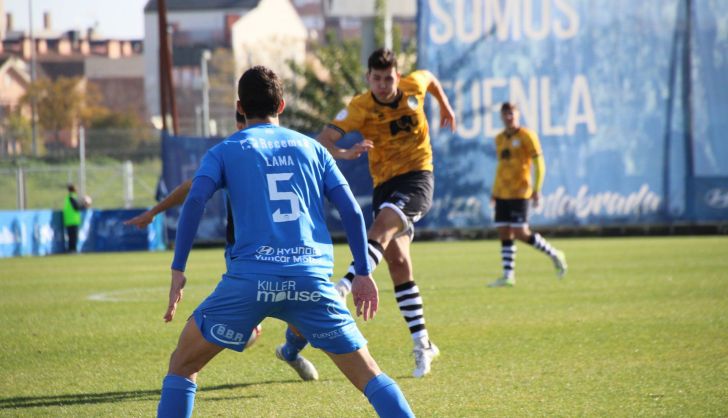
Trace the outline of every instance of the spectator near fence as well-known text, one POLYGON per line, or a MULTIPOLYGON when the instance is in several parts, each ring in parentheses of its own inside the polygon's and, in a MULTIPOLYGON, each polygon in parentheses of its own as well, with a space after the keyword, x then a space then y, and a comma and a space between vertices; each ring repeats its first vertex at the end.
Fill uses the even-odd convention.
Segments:
POLYGON ((67 247, 66 249, 68 253, 73 253, 77 252, 78 233, 78 229, 81 222, 81 210, 90 206, 91 202, 90 197, 85 196, 83 200, 79 200, 76 190, 75 185, 69 183, 67 186, 68 193, 65 199, 63 210, 63 222, 67 237, 67 247))

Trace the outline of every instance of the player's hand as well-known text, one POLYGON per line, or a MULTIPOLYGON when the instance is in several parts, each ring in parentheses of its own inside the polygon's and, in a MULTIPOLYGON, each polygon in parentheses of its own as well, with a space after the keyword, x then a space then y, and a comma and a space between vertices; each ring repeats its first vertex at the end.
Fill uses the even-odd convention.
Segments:
POLYGON ((453 110, 449 104, 444 105, 446 106, 440 106, 440 126, 443 128, 449 127, 452 132, 455 132, 456 128, 456 120, 455 115, 453 110))
POLYGON ((145 212, 135 217, 128 220, 124 221, 124 225, 136 226, 139 230, 145 228, 153 221, 154 217, 151 213, 151 211, 145 211, 145 212))
POLYGON ((378 310, 378 302, 379 298, 377 286, 371 275, 358 275, 354 277, 352 284, 352 295, 356 308, 357 316, 362 316, 365 321, 373 318, 378 310))
POLYGON ((186 278, 183 272, 172 269, 172 273, 169 297, 169 302, 167 310, 164 316, 165 323, 173 320, 178 305, 181 301, 183 297, 184 290, 183 290, 186 283, 186 278))
POLYGON ((358 158, 364 153, 368 151, 374 147, 372 141, 366 139, 355 144, 349 149, 345 150, 344 158, 349 160, 358 158))
POLYGON ((541 193, 536 191, 534 191, 531 196, 532 204, 532 205, 534 208, 538 208, 540 204, 541 197, 541 193))

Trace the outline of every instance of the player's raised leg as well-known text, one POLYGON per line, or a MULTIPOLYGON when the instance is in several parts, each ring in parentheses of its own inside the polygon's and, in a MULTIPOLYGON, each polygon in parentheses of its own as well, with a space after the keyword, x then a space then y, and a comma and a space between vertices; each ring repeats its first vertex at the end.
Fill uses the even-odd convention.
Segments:
POLYGON ((197 373, 224 348, 211 343, 204 339, 192 317, 187 323, 180 336, 177 347, 171 356, 168 373, 163 382, 161 397, 158 407, 157 416, 161 418, 168 418, 190 417, 192 414, 197 386, 196 381, 197 373))
POLYGON ((536 232, 532 232, 528 226, 525 226, 516 231, 517 238, 529 244, 539 251, 549 256, 553 263, 559 278, 565 276, 568 266, 567 266, 565 254, 551 245, 543 236, 536 232))
MULTIPOLYGON (((355 276, 354 263, 351 262, 346 274, 336 283, 335 287, 340 296, 344 299, 351 291, 352 285, 352 281, 355 276)), ((368 260, 373 271, 378 266, 382 259, 384 250, 381 244, 375 240, 371 239, 368 239, 368 260)))
POLYGON ((439 354, 439 348, 430 341, 424 314, 424 304, 418 287, 414 280, 410 251, 410 236, 402 235, 390 242, 385 253, 385 257, 394 286, 395 297, 401 314, 407 325, 414 345, 413 354, 415 358, 415 367, 413 377, 421 377, 431 372, 431 363, 439 354))

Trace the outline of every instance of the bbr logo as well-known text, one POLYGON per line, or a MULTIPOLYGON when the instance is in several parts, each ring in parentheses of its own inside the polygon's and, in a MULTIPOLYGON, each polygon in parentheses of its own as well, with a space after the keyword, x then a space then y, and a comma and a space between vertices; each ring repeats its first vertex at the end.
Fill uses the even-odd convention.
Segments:
POLYGON ((210 333, 212 337, 225 344, 236 345, 243 344, 245 336, 244 334, 229 328, 224 324, 216 324, 210 329, 210 333))

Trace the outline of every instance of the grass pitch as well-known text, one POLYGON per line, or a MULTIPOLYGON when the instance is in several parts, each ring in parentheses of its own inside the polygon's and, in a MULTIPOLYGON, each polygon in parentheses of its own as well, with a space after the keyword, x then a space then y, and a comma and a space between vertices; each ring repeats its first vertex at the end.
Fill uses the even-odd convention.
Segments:
MULTIPOLYGON (((554 416, 728 416, 728 237, 675 237, 663 238, 564 239, 551 241, 567 253, 571 271, 563 281, 556 280, 550 260, 525 244, 520 244, 516 265, 519 283, 513 289, 489 289, 484 286, 501 273, 498 241, 436 242, 414 243, 413 252, 416 280, 424 297, 428 330, 443 353, 433 364, 433 373, 420 381, 410 377, 413 367, 410 336, 394 302, 391 283, 384 265, 375 274, 381 293, 381 310, 373 322, 357 321, 382 369, 398 381, 418 417, 554 416)), ((186 296, 174 322, 166 325, 162 320, 167 298, 171 253, 117 253, 0 260, 0 367, 0 416, 87 417, 147 417, 155 415, 162 377, 185 318, 214 287, 224 267, 221 249, 194 250, 189 261, 186 296)), ((274 356, 274 347, 282 341, 284 324, 268 318, 259 342, 245 353, 223 352, 200 374, 195 416, 324 417, 375 416, 367 401, 346 380, 324 354, 308 347, 303 353, 317 365, 322 380, 311 383, 300 382, 296 374, 274 356)), ((346 246, 337 246, 337 276, 350 260, 346 246)))

